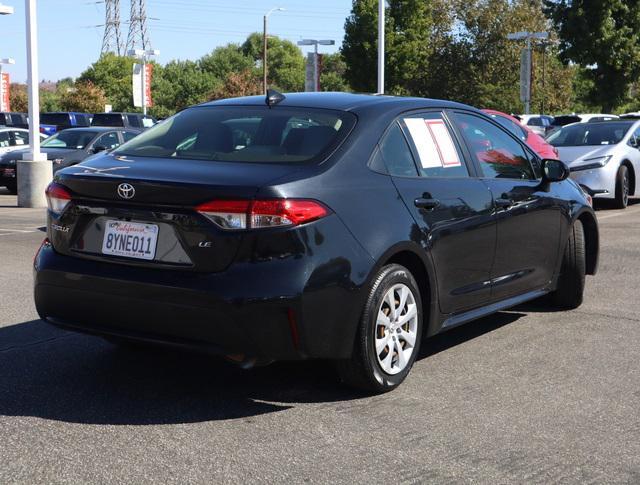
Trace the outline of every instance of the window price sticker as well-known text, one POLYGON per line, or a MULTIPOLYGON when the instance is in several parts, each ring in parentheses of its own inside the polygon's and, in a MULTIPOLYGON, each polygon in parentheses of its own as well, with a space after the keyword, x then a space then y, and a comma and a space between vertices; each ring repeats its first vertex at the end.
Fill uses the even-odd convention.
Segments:
POLYGON ((422 168, 428 168, 457 167, 461 165, 458 153, 450 134, 443 120, 439 119, 405 118, 404 121, 415 144, 422 168))

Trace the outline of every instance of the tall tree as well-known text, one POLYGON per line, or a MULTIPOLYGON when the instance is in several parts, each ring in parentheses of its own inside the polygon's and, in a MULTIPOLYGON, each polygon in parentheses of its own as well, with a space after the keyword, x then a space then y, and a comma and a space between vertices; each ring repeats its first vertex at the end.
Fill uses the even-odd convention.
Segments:
POLYGON ((339 52, 334 54, 324 54, 322 57, 322 69, 320 75, 320 87, 322 91, 349 91, 351 90, 345 78, 346 64, 343 57, 339 52))
POLYGON ((154 105, 149 112, 158 117, 166 117, 189 106, 206 101, 209 93, 219 85, 221 81, 210 72, 203 70, 200 62, 188 61, 171 61, 163 66, 155 66, 152 87, 154 105))
POLYGON ((63 111, 73 111, 95 113, 104 111, 107 100, 103 90, 99 87, 94 85, 90 82, 78 82, 73 88, 69 88, 61 95, 60 104, 63 111))
POLYGON ((545 0, 546 10, 558 30, 560 38, 560 52, 564 62, 574 62, 585 68, 587 76, 593 81, 590 97, 592 102, 602 107, 603 111, 611 111, 627 99, 630 85, 640 74, 640 0, 545 0))
POLYGON ((108 101, 112 104, 115 111, 129 111, 133 109, 132 88, 132 73, 134 61, 132 58, 119 56, 112 53, 106 53, 101 56, 99 60, 94 63, 79 76, 78 81, 83 82, 89 82, 103 89, 107 97, 108 101))
POLYGON ((227 75, 232 72, 241 72, 255 68, 255 60, 244 52, 241 44, 230 43, 224 46, 217 47, 210 53, 202 57, 199 62, 202 69, 221 80, 225 79, 227 75))
MULTIPOLYGON (((353 89, 357 92, 376 92, 377 52, 378 0, 353 0, 352 10, 345 23, 345 36, 341 49, 341 53, 346 63, 345 77, 353 89)), ((389 19, 387 16, 385 31, 385 47, 389 47, 389 19)))
MULTIPOLYGON (((284 91, 290 91, 292 92, 304 90, 305 71, 305 62, 301 51, 293 42, 281 39, 276 36, 269 36, 268 43, 268 82, 271 87, 284 91)), ((243 53, 254 61, 254 65, 261 65, 263 53, 262 34, 256 33, 252 33, 247 39, 242 46, 243 53)))

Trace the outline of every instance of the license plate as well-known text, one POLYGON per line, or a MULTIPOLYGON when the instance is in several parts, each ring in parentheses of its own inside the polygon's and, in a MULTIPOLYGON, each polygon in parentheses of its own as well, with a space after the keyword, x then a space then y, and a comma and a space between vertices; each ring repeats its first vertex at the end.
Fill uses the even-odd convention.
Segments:
POLYGON ((107 221, 106 223, 102 249, 103 254, 148 260, 153 260, 155 256, 158 232, 158 225, 120 221, 107 221))

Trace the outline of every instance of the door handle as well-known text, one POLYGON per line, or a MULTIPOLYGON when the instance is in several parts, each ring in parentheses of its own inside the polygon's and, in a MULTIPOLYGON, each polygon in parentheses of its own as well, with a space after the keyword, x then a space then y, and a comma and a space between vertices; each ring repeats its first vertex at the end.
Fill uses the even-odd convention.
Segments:
POLYGON ((415 206, 419 208, 428 210, 432 210, 436 208, 440 205, 440 201, 436 199, 430 198, 416 198, 414 201, 415 206))
POLYGON ((495 204, 497 208, 507 209, 512 206, 514 205, 514 201, 512 199, 504 198, 496 198, 495 200, 495 204))

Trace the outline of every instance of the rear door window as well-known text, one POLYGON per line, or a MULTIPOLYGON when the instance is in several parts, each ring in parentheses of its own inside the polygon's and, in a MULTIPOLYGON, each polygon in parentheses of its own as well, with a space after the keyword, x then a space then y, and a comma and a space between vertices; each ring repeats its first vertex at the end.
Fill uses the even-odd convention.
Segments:
POLYGON ((131 132, 127 131, 122 131, 121 133, 125 142, 127 142, 136 137, 138 133, 131 132))
POLYGON ((136 115, 127 115, 128 122, 129 126, 136 128, 137 128, 141 127, 140 118, 136 115))
POLYGON ((11 143, 9 133, 8 131, 4 131, 0 132, 0 148, 4 148, 9 147, 11 143))
POLYGON ((24 146, 29 145, 29 134, 28 132, 18 131, 16 130, 11 133, 13 138, 12 145, 19 146, 24 146))
POLYGON ((322 159, 342 142, 356 122, 355 116, 349 112, 308 108, 241 106, 202 106, 185 110, 146 131, 116 152, 120 155, 155 157, 177 159, 190 159, 235 162, 291 163, 322 159))
POLYGON ((104 147, 108 150, 115 148, 120 145, 120 141, 117 132, 108 132, 101 136, 93 143, 93 147, 104 147))
POLYGON ((402 118, 401 122, 417 159, 420 174, 425 177, 469 177, 469 171, 453 135, 441 113, 432 112, 402 118))

